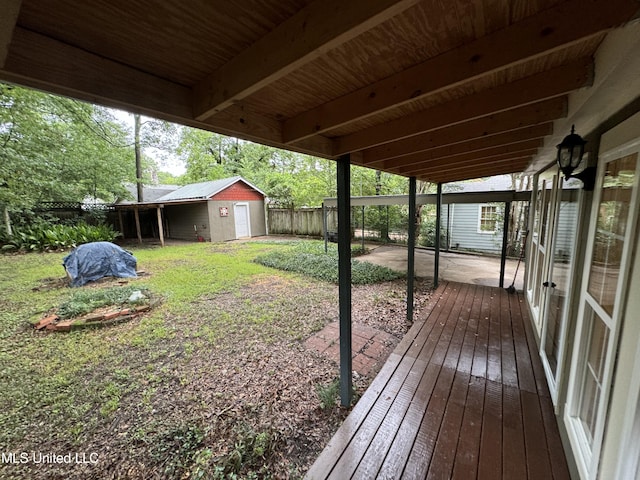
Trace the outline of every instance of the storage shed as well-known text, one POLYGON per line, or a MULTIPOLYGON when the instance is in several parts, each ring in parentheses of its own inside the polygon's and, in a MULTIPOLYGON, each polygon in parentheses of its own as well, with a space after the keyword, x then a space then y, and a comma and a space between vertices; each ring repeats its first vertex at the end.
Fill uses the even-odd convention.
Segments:
MULTIPOLYGON (((152 201, 115 205, 119 209, 130 209, 141 211, 155 209, 159 212, 158 217, 162 219, 163 233, 164 238, 217 242, 262 235, 266 235, 265 206, 265 193, 240 176, 216 180, 190 184, 168 193, 152 201)), ((145 231, 144 225, 140 225, 140 230, 145 231)), ((140 218, 145 218, 143 214, 140 218)))
POLYGON ((184 239, 192 239, 196 238, 214 242, 262 235, 266 235, 264 192, 239 176, 224 179, 191 184, 185 186, 158 199, 158 201, 164 203, 164 214, 171 238, 184 239))

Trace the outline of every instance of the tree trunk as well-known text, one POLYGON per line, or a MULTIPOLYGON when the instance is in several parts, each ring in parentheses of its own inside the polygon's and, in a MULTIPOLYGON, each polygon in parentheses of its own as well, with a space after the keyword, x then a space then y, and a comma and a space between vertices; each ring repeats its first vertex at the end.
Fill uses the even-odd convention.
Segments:
MULTIPOLYGON (((384 207, 382 205, 378 205, 378 220, 380 223, 380 237, 383 242, 388 243, 390 242, 389 234, 388 221, 388 206, 387 209, 387 220, 384 222, 382 222, 384 207)), ((375 175, 375 195, 378 196, 382 194, 382 190, 381 177, 382 172, 380 170, 376 170, 375 175)))
POLYGON ((139 114, 134 114, 134 145, 136 168, 137 199, 138 202, 143 202, 143 192, 142 169, 142 162, 141 155, 140 140, 141 118, 139 114))
POLYGON ((5 206, 4 209, 4 219, 6 230, 7 235, 8 237, 12 237, 13 235, 10 216, 9 211, 7 206, 5 206))
MULTIPOLYGON (((416 218, 414 219, 416 231, 416 243, 418 243, 421 236, 422 214, 422 210, 425 205, 416 205, 416 218)), ((432 186, 432 182, 418 181, 417 184, 417 195, 426 194, 432 186)), ((412 224, 410 219, 409 226, 412 224)))

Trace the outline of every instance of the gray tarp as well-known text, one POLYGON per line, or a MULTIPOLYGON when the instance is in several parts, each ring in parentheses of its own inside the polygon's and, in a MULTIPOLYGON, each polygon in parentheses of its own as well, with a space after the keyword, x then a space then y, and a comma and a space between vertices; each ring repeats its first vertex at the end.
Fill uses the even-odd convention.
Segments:
POLYGON ((110 242, 94 242, 79 246, 63 259, 63 264, 71 280, 71 285, 77 287, 107 276, 120 277, 136 277, 136 258, 129 252, 110 242))

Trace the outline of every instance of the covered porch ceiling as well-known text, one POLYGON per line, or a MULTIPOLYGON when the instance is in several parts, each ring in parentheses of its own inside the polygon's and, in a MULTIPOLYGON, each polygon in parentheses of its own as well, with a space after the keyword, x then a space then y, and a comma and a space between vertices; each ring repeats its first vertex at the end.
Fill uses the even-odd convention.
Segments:
POLYGON ((589 88, 594 82, 594 55, 609 32, 633 19, 640 8, 638 0, 422 0, 194 0, 170 3, 164 0, 3 0, 0 9, 0 79, 258 142, 327 158, 350 154, 352 163, 437 183, 534 169, 548 162, 550 148, 569 131, 554 131, 554 124, 569 114, 569 93, 589 88))

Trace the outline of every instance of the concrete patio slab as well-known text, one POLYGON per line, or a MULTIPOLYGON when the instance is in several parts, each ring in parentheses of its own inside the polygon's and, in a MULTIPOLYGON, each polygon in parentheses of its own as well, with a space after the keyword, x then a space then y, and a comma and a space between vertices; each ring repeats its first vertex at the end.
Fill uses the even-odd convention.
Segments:
MULTIPOLYGON (((500 258, 487 256, 447 252, 440 252, 439 274, 440 280, 474 284, 499 287, 500 265, 500 258)), ((407 248, 403 246, 392 245, 379 246, 368 244, 367 247, 371 249, 370 253, 357 257, 358 260, 365 261, 387 267, 397 271, 406 272, 407 268, 407 248)), ((433 278, 434 270, 434 251, 420 248, 416 248, 415 253, 415 276, 423 278, 433 278)), ((513 281, 518 262, 517 260, 507 259, 505 269, 504 288, 508 287, 513 281)), ((522 263, 519 268, 514 287, 518 290, 523 290, 524 266, 522 263)))

